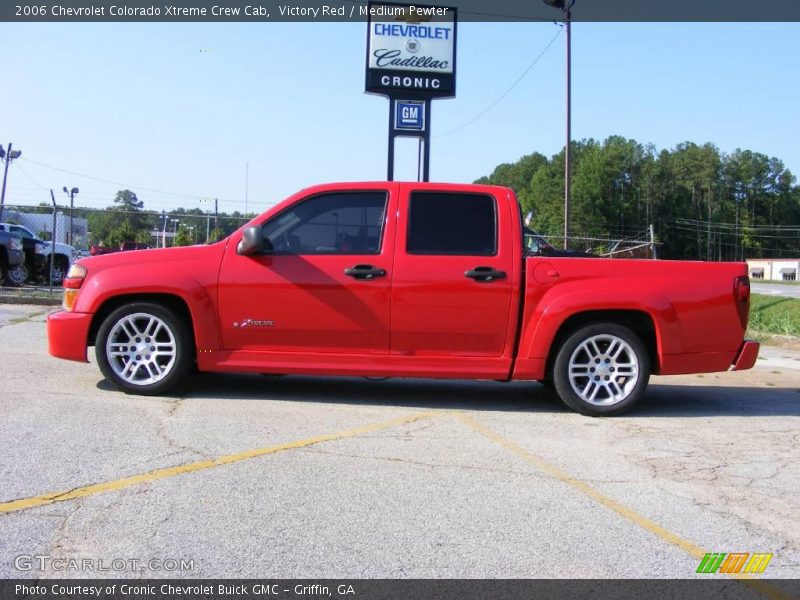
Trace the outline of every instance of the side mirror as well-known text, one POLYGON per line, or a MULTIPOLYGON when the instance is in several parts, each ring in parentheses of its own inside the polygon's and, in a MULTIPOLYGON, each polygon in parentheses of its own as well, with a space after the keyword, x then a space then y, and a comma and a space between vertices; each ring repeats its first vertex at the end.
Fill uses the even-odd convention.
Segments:
POLYGON ((249 255, 259 253, 263 247, 263 238, 262 227, 259 225, 252 225, 254 226, 249 226, 244 229, 242 238, 237 247, 237 253, 240 255, 249 255))

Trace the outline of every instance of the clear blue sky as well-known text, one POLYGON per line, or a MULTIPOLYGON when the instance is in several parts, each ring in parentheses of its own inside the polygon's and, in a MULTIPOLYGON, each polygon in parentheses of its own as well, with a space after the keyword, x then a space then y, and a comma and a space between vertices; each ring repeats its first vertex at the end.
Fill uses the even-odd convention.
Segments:
MULTIPOLYGON (((245 164, 249 163, 249 210, 258 212, 300 188, 323 181, 385 179, 387 100, 363 93, 366 24, 211 24, 3 24, 0 29, 7 55, 2 74, 3 106, 0 116, 0 142, 23 149, 23 158, 11 166, 6 202, 32 204, 50 199, 44 188, 80 187, 79 205, 106 206, 121 187, 50 169, 30 161, 125 184, 138 193, 148 209, 208 207, 197 199, 145 191, 141 187, 198 197, 220 198, 220 210, 244 210, 245 164)), ((603 138, 615 133, 667 149, 683 141, 711 142, 727 153, 741 147, 781 158, 796 175, 800 170, 800 24, 625 24, 576 23, 573 27, 573 138, 603 138)), ((535 150, 552 155, 564 146, 564 35, 502 102, 470 126, 458 129, 493 102, 514 82, 559 30, 553 23, 494 24, 464 23, 459 26, 457 98, 433 103, 432 180, 467 182, 535 150)), ((416 178, 416 145, 400 145, 399 178, 416 178)))

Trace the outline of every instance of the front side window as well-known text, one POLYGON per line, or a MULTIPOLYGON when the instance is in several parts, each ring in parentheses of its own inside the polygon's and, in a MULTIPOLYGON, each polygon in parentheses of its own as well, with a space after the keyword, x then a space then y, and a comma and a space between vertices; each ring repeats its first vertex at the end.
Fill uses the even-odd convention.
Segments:
POLYGON ((34 239, 32 235, 27 229, 20 227, 11 225, 10 231, 15 234, 20 235, 25 238, 34 239))
POLYGON ((379 254, 381 247, 387 200, 387 192, 346 192, 320 195, 301 202, 274 217, 263 226, 264 252, 280 254, 379 254))
POLYGON ((409 225, 407 239, 407 251, 411 254, 458 255, 474 255, 481 256, 495 255, 497 247, 497 233, 495 199, 488 195, 439 192, 413 192, 410 199, 409 225))

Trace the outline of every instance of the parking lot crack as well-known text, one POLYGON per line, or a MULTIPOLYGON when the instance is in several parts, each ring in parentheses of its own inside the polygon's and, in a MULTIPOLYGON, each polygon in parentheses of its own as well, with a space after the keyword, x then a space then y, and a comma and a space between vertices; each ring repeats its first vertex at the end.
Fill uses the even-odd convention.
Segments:
POLYGON ((532 476, 542 478, 540 474, 534 472, 510 469, 502 469, 494 467, 486 467, 471 465, 448 463, 437 463, 411 460, 397 457, 378 456, 372 455, 368 456, 364 455, 334 452, 325 451, 317 449, 305 448, 300 452, 314 454, 334 456, 344 458, 391 462, 426 467, 432 469, 458 469, 478 471, 490 473, 500 473, 525 476, 527 477, 532 476))
POLYGON ((179 397, 169 400, 168 409, 164 417, 160 420, 156 429, 157 435, 166 443, 168 447, 176 451, 167 454, 166 456, 170 456, 176 453, 188 453, 200 457, 205 457, 206 454, 197 449, 182 443, 173 438, 167 431, 167 421, 175 416, 184 401, 184 398, 179 397))
POLYGON ((65 514, 60 516, 61 520, 46 551, 47 554, 53 557, 58 557, 67 542, 69 538, 69 529, 70 523, 83 506, 83 500, 79 499, 72 505, 70 510, 65 514))

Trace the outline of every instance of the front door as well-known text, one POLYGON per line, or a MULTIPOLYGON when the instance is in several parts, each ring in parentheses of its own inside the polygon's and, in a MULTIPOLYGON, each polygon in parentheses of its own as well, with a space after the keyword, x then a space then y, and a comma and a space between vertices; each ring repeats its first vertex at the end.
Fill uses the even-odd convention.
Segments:
POLYGON ((387 227, 386 213, 395 200, 387 190, 356 190, 351 191, 327 192, 304 199, 273 216, 263 224, 264 250, 260 255, 241 256, 229 248, 220 273, 219 302, 223 345, 226 350, 317 353, 388 354, 392 260, 394 247, 394 226, 387 227))

